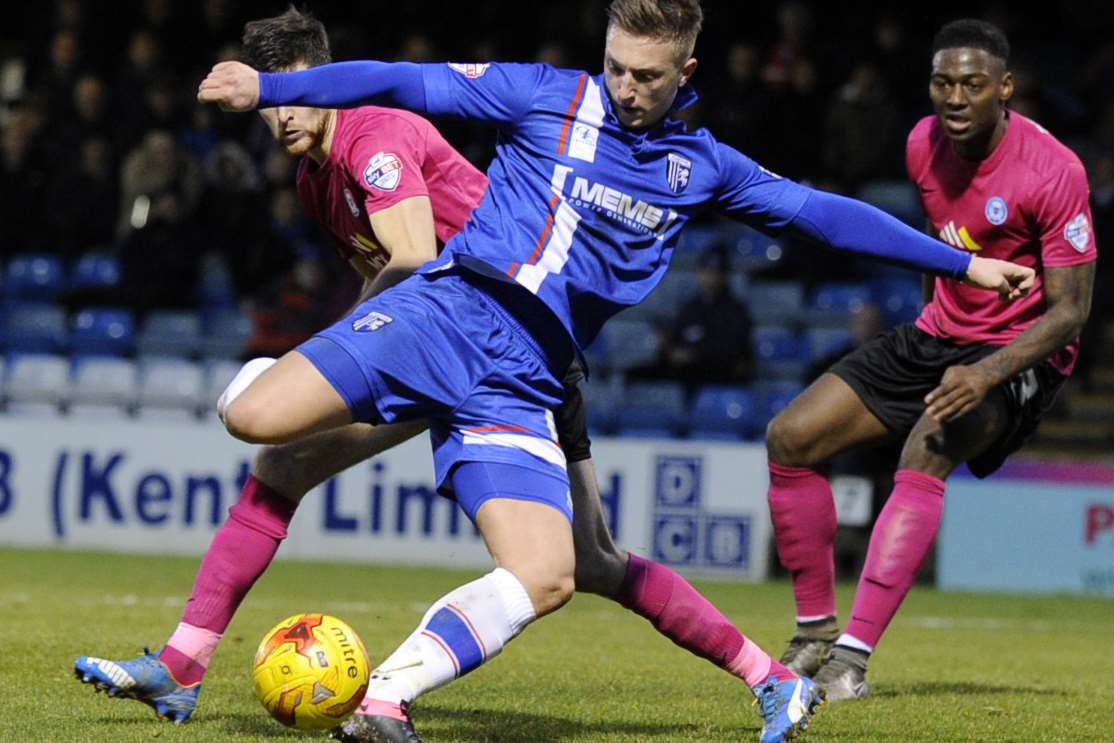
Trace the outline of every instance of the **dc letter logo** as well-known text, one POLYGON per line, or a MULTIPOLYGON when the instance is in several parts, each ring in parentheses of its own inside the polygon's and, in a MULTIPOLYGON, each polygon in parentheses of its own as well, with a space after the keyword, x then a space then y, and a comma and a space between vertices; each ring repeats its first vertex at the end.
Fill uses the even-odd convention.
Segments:
POLYGON ((1004 199, 998 196, 993 196, 987 202, 985 208, 985 216, 990 223, 997 226, 1002 224, 1008 219, 1008 208, 1004 199))
POLYGON ((373 156, 364 172, 364 178, 368 186, 387 192, 396 190, 400 182, 403 165, 397 156, 392 153, 380 152, 373 156))
POLYGON ((352 325, 354 331, 361 332, 374 332, 393 322, 393 318, 377 311, 373 311, 354 321, 352 325))

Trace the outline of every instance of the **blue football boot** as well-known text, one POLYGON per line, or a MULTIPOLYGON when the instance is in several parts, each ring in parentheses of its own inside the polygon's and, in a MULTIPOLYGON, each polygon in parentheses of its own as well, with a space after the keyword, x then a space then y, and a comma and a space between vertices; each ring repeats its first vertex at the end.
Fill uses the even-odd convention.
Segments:
POLYGON ((764 722, 759 743, 779 743, 795 738, 807 729, 810 717, 823 702, 823 692, 809 679, 801 676, 780 680, 772 678, 754 689, 764 722))
POLYGON ((82 656, 76 659, 74 667, 76 677, 82 682, 94 685, 97 691, 104 691, 110 696, 137 700, 153 708, 159 718, 179 723, 186 722, 194 712, 201 687, 200 683, 188 687, 178 684, 164 664, 145 647, 143 655, 132 660, 114 661, 94 657, 82 656))

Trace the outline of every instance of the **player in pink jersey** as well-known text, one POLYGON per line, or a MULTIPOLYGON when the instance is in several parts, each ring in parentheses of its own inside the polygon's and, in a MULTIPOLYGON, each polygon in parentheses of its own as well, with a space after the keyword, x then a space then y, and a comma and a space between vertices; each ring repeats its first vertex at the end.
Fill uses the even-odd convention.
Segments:
MULTIPOLYGON (((366 278, 362 297, 372 296, 405 278, 459 230, 483 196, 487 179, 450 147, 431 124, 415 114, 392 109, 365 107, 346 111, 285 107, 261 111, 274 137, 289 153, 303 157, 298 173, 298 191, 306 209, 332 237, 342 257, 366 278)), ((78 678, 116 694, 146 702, 162 716, 182 723, 192 715, 206 668, 237 607, 275 555, 301 498, 322 481, 423 431, 424 423, 380 425, 354 424, 286 445, 261 447, 240 497, 205 555, 181 622, 161 652, 126 662, 81 656, 76 667, 78 678)), ((555 423, 568 468, 574 512, 575 583, 577 590, 605 595, 649 620, 661 633, 689 651, 712 662, 758 690, 772 681, 797 678, 748 639, 682 577, 667 567, 617 549, 606 525, 592 464, 585 412, 577 385, 583 374, 574 367, 565 378, 565 402, 555 413, 555 423)), ((265 70, 286 70, 326 63, 331 60, 324 26, 293 8, 280 16, 246 24, 243 50, 254 67, 265 70)), ((360 710, 337 734, 348 740, 418 741, 403 703, 378 695, 374 681, 360 710)), ((246 365, 217 404, 220 410, 274 360, 257 358, 246 365)), ((467 592, 456 600, 467 609, 467 592)))
POLYGON ((1096 254, 1090 219, 1087 178, 1078 158, 1040 126, 1006 108, 1014 86, 1008 68, 1009 45, 1002 31, 983 21, 961 20, 945 25, 934 39, 930 96, 937 114, 920 122, 908 137, 908 170, 920 193, 931 233, 961 249, 1035 268, 1038 277, 1030 294, 1010 304, 947 279, 936 279, 932 296, 917 321, 882 335, 841 359, 771 422, 767 435, 770 476, 769 499, 780 559, 792 575, 797 608, 797 631, 781 661, 801 674, 812 675, 834 701, 866 697, 866 661, 911 586, 940 526, 946 477, 964 462, 977 477, 988 476, 1028 439, 1073 367, 1080 333, 1089 313, 1096 254), (819 469, 832 456, 852 446, 904 441, 893 491, 875 524, 848 625, 842 635, 836 618, 833 554, 836 515, 829 483, 819 469))

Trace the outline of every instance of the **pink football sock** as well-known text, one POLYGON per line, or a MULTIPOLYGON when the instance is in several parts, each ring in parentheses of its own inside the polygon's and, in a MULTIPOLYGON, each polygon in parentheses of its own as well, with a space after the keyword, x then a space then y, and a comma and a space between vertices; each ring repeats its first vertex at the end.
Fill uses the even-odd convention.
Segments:
POLYGON ((941 521, 946 483, 938 478, 912 470, 900 470, 894 475, 895 486, 873 529, 863 570, 856 592, 853 608, 845 633, 873 649, 893 617, 913 583, 917 573, 935 538, 941 521))
POLYGON ((630 553, 626 575, 615 599, 622 605, 650 621, 657 630, 681 647, 719 666, 753 686, 771 674, 772 660, 759 647, 745 637, 716 607, 681 576, 669 568, 630 553))
POLYGON ((789 570, 792 578, 798 617, 816 618, 836 615, 835 579, 833 542, 837 527, 836 511, 830 485, 826 478, 813 469, 784 466, 769 462, 770 481, 768 498, 779 557, 784 567, 789 570))
POLYGON ((281 542, 287 535, 287 528, 298 504, 284 497, 252 475, 248 477, 238 502, 229 509, 229 517, 218 530, 201 563, 191 595, 186 604, 181 623, 159 656, 180 684, 190 685, 200 682, 218 642, 244 597, 272 560, 281 542))

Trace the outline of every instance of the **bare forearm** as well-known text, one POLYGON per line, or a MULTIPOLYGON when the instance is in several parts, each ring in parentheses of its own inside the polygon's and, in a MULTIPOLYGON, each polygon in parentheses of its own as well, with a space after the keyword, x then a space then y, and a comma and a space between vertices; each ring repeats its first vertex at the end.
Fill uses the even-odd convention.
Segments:
POLYGON ((1000 383, 1054 354, 1078 336, 1086 320, 1086 316, 1069 306, 1057 306, 1049 309, 1039 321, 1023 332, 1014 340, 976 364, 990 376, 994 384, 1000 383))

